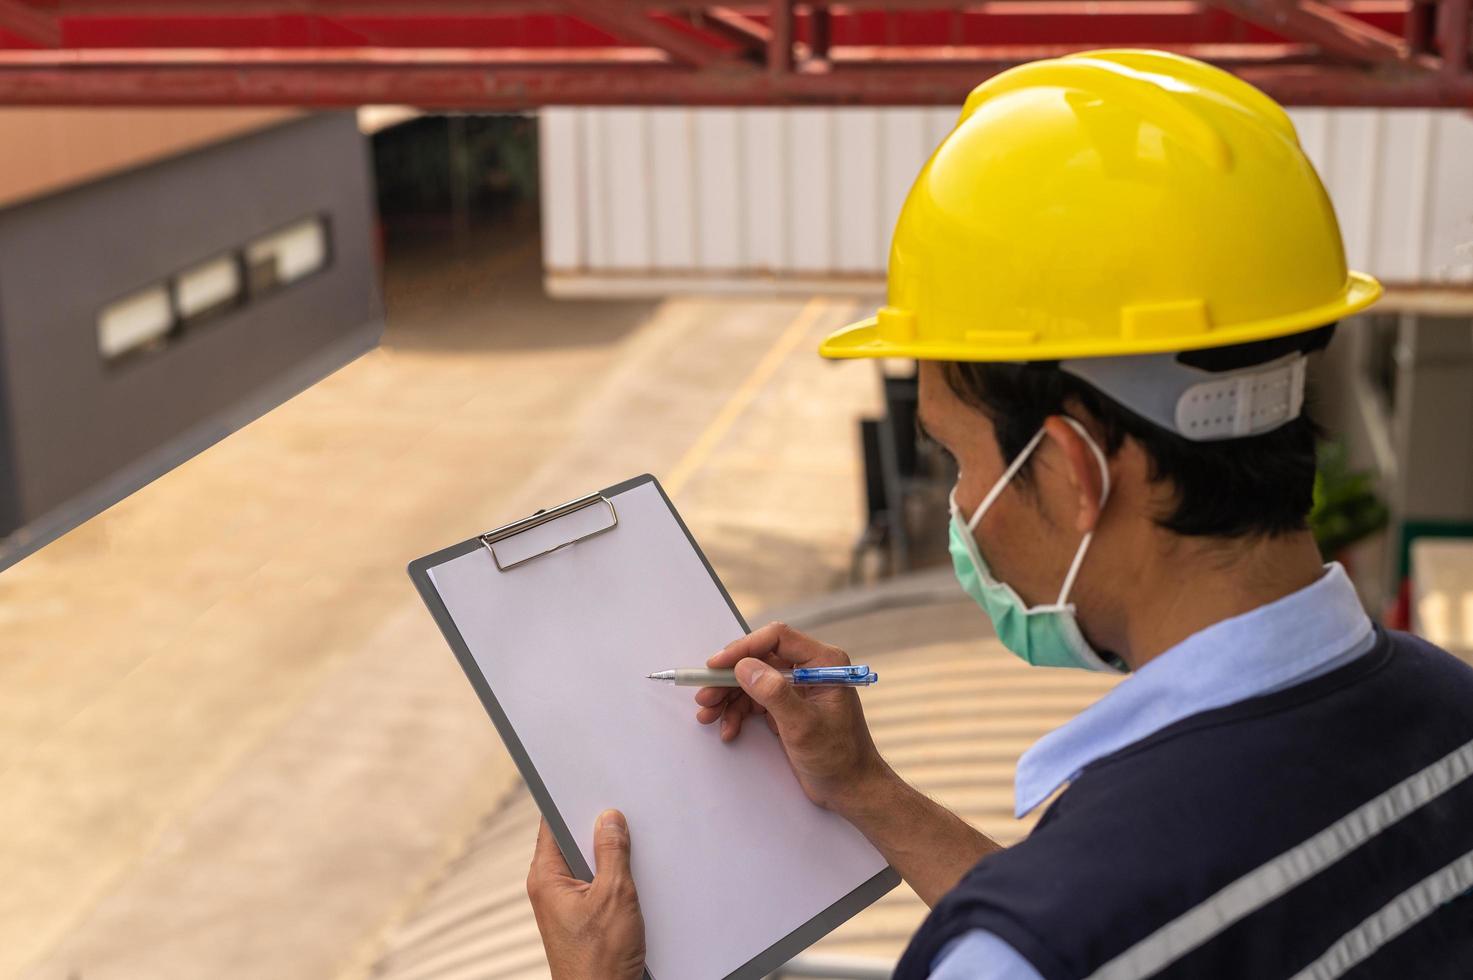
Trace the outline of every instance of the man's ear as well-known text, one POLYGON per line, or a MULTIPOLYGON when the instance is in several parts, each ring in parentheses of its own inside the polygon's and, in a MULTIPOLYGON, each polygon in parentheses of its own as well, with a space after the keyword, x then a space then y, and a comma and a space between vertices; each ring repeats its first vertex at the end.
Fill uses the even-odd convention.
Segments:
MULTIPOLYGON (((1061 452, 1064 462, 1064 473, 1076 500, 1075 529, 1081 534, 1093 531, 1097 526, 1103 506, 1104 480, 1098 459, 1088 443, 1063 416, 1054 415, 1045 420, 1044 427, 1048 438, 1061 452)), ((1095 436, 1097 444, 1101 441, 1095 436)))

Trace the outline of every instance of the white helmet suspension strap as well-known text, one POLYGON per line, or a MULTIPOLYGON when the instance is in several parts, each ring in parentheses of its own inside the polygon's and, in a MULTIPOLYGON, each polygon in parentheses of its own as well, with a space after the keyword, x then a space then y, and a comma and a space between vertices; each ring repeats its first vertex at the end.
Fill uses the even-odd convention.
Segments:
POLYGON ((1299 416, 1303 407, 1307 359, 1303 353, 1294 352, 1266 363, 1223 372, 1211 372, 1180 363, 1174 354, 1164 354, 1072 359, 1060 361, 1060 369, 1085 381, 1117 402, 1159 426, 1194 441, 1217 441, 1266 433, 1299 416))

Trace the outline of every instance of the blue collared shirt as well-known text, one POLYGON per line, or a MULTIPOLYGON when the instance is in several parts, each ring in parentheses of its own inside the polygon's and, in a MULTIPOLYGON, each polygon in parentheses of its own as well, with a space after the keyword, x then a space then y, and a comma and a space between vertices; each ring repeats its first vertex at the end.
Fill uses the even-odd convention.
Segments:
MULTIPOLYGON (((1015 780, 1015 813, 1020 817, 1033 810, 1091 763, 1187 717, 1299 684, 1335 669, 1370 651, 1375 641, 1373 626, 1342 566, 1333 562, 1316 582, 1281 599, 1203 629, 1142 666, 1093 705, 1034 744, 1019 760, 1015 780)), ((975 930, 951 942, 936 959, 931 980, 1041 980, 1033 966, 999 937, 982 930, 975 930)))

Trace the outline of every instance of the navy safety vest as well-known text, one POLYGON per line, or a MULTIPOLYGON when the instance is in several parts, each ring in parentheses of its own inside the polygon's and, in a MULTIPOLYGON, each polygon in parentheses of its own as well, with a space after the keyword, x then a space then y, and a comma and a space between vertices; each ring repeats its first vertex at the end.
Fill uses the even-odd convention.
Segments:
POLYGON ((1473 978, 1473 667, 1406 633, 1380 632, 1373 650, 1343 667, 1289 689, 1192 716, 1087 766, 1049 808, 1027 840, 983 859, 935 906, 898 964, 896 980, 924 979, 947 943, 973 929, 986 929, 1007 942, 1047 980, 1120 980, 1141 977, 1216 978, 1473 978))

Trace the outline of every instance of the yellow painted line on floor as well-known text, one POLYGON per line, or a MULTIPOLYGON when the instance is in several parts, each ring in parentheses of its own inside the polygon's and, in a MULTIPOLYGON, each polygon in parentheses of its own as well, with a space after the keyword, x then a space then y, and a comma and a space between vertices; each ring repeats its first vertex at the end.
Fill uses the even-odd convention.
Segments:
POLYGON ((824 299, 815 296, 802 308, 716 415, 662 482, 668 494, 675 496, 707 460, 715 447, 747 408, 784 360, 803 339, 821 313, 827 310, 829 305, 824 299))

